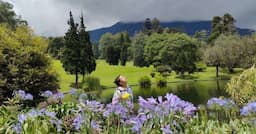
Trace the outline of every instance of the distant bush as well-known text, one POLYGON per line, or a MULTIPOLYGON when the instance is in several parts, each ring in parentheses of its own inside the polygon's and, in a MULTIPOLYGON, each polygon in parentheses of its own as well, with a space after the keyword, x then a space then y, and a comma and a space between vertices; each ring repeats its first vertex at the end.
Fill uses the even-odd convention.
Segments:
POLYGON ((244 71, 240 76, 234 76, 227 85, 226 91, 237 104, 241 105, 249 102, 254 101, 256 100, 256 71, 255 67, 253 67, 249 69, 244 71))
POLYGON ((147 88, 145 89, 150 88, 151 88, 151 81, 149 77, 148 76, 144 76, 139 79, 139 84, 140 88, 147 88))
POLYGON ((156 71, 162 74, 162 73, 166 72, 171 73, 172 71, 170 67, 165 65, 161 65, 156 67, 156 71))
POLYGON ((84 81, 82 85, 82 87, 83 89, 88 91, 89 90, 97 90, 101 89, 100 80, 99 78, 91 76, 87 76, 84 81))
POLYGON ((197 62, 196 65, 196 67, 198 72, 202 72, 206 70, 207 69, 207 65, 205 63, 201 62, 197 62))
POLYGON ((162 88, 167 86, 167 82, 166 78, 162 77, 158 77, 157 79, 156 77, 156 81, 157 87, 162 88))
POLYGON ((152 78, 154 78, 156 74, 155 72, 151 72, 150 74, 152 78))

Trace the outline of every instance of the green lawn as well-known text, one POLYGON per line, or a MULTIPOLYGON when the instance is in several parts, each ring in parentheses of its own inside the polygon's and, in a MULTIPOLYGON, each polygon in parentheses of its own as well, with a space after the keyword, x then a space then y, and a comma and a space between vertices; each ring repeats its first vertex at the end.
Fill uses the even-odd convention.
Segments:
MULTIPOLYGON (((90 75, 100 78, 101 85, 108 87, 112 87, 114 86, 113 81, 117 75, 121 74, 128 78, 128 81, 130 85, 138 84, 138 81, 140 77, 145 76, 145 75, 150 76, 150 73, 153 69, 153 67, 144 67, 142 68, 133 66, 132 62, 128 62, 126 66, 116 66, 108 65, 105 61, 101 60, 97 60, 97 64, 96 71, 95 71, 90 75)), ((208 80, 215 79, 215 68, 213 67, 209 67, 203 72, 198 72, 191 75, 184 79, 177 77, 174 72, 172 73, 170 77, 168 77, 168 82, 182 81, 189 80, 208 80)), ((68 91, 70 88, 70 83, 74 83, 75 77, 74 75, 71 75, 65 72, 60 61, 56 60, 53 60, 53 65, 59 75, 60 87, 62 91, 68 91)), ((220 73, 221 78, 230 78, 230 76, 235 75, 243 70, 239 69, 236 69, 236 73, 232 74, 225 73, 226 71, 221 70, 220 73)), ((152 79, 152 83, 156 80, 152 79)), ((80 75, 80 82, 82 78, 80 75)))

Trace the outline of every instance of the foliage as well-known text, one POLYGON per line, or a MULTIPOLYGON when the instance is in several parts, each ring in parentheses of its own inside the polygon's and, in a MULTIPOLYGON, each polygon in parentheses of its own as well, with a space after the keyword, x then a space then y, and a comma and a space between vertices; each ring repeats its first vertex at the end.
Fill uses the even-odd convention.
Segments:
POLYGON ((112 33, 107 33, 103 35, 102 36, 100 40, 100 46, 101 58, 103 58, 111 65, 118 65, 120 60, 122 66, 125 66, 129 56, 129 51, 128 51, 131 44, 131 41, 128 32, 122 32, 114 35, 110 34, 112 33))
POLYGON ((27 23, 24 19, 23 21, 20 16, 17 16, 13 9, 13 5, 7 2, 0 0, 0 23, 4 23, 8 25, 9 26, 14 29, 15 28, 18 26, 25 25, 27 25, 27 23))
POLYGON ((227 87, 226 89, 228 93, 235 102, 240 105, 253 101, 255 101, 256 100, 255 96, 256 98, 255 92, 256 94, 256 86, 255 88, 256 80, 256 70, 254 66, 251 68, 246 70, 241 74, 238 76, 234 76, 227 85, 227 87))
POLYGON ((87 76, 84 81, 83 83, 83 87, 81 87, 85 90, 100 90, 101 89, 100 80, 99 78, 91 76, 87 76))
POLYGON ((198 58, 197 51, 198 53, 198 48, 196 40, 184 34, 169 34, 166 33, 162 34, 153 34, 149 37, 146 39, 146 43, 144 55, 146 56, 146 60, 151 64, 158 63, 161 65, 167 65, 171 67, 171 69, 182 75, 186 72, 192 73, 197 70, 196 69, 195 62, 196 62, 198 58))
POLYGON ((62 55, 63 55, 64 47, 64 41, 65 41, 63 37, 50 37, 49 40, 49 44, 47 50, 48 53, 53 57, 57 59, 61 59, 62 55))
POLYGON ((75 23, 71 12, 70 13, 70 19, 68 22, 69 26, 70 26, 64 37, 65 41, 64 46, 64 51, 61 60, 63 64, 64 69, 68 72, 76 75, 75 83, 78 88, 78 74, 82 74, 83 76, 88 73, 89 74, 96 69, 96 62, 92 51, 92 47, 90 41, 89 33, 85 31, 85 27, 83 21, 84 21, 82 16, 81 19, 81 23, 79 29, 78 28, 78 24, 75 23))
POLYGON ((231 14, 227 13, 222 17, 218 16, 213 17, 212 22, 212 27, 211 25, 212 29, 211 27, 212 30, 210 36, 208 37, 208 41, 211 42, 212 42, 216 39, 222 34, 229 35, 235 34, 236 33, 236 29, 235 24, 236 21, 231 14))
POLYGON ((1 99, 6 99, 6 97, 11 96, 13 91, 20 89, 26 90, 28 92, 32 94, 36 97, 35 104, 40 98, 38 96, 40 91, 43 91, 48 89, 57 90, 58 88, 57 80, 57 76, 51 65, 51 59, 45 54, 48 43, 46 39, 36 36, 34 34, 29 28, 25 26, 17 27, 15 31, 10 30, 4 25, 0 25, 0 37, 1 35, 0 44, 0 82, 0 91, 2 94, 1 99))
POLYGON ((149 77, 148 76, 144 76, 139 79, 139 84, 140 88, 147 89, 149 89, 151 86, 151 81, 149 77))
POLYGON ((167 86, 167 82, 166 78, 162 77, 157 77, 156 80, 157 87, 162 88, 167 86))
POLYGON ((144 34, 140 33, 138 33, 138 35, 137 33, 133 39, 132 43, 133 53, 134 65, 137 66, 141 67, 145 66, 149 66, 146 60, 145 59, 144 52, 145 42, 145 38, 146 38, 144 34))
POLYGON ((196 63, 196 67, 198 72, 202 72, 206 70, 207 69, 207 65, 203 62, 201 61, 196 63))

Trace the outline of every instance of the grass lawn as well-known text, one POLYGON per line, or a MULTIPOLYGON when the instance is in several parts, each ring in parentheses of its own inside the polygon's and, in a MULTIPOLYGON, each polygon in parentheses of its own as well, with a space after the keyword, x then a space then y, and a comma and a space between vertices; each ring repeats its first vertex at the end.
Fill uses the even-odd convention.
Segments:
MULTIPOLYGON (((150 76, 150 74, 153 69, 153 67, 144 67, 142 68, 133 66, 133 62, 128 62, 126 66, 115 66, 109 65, 103 60, 97 60, 97 64, 96 71, 95 71, 90 75, 100 78, 101 85, 103 86, 110 87, 114 87, 113 81, 117 75, 121 74, 128 78, 129 85, 133 85, 138 84, 138 81, 140 77, 145 76, 145 75, 150 76)), ((216 78, 215 75, 215 67, 209 67, 203 72, 197 72, 189 76, 188 76, 184 79, 177 77, 175 73, 174 72, 169 76, 167 80, 168 82, 172 82, 190 80, 211 80, 216 78)), ((70 74, 66 73, 63 68, 61 62, 57 60, 53 60, 53 65, 57 72, 59 76, 60 87, 63 92, 67 91, 70 89, 70 85, 75 82, 75 76, 70 74)), ((225 73, 228 71, 222 70, 220 68, 220 78, 230 78, 230 77, 239 73, 243 70, 241 69, 236 69, 235 73, 231 74, 225 73)), ((80 76, 79 78, 80 82, 82 80, 82 76, 80 76)), ((151 77, 153 83, 154 82, 156 81, 152 78, 151 77)))

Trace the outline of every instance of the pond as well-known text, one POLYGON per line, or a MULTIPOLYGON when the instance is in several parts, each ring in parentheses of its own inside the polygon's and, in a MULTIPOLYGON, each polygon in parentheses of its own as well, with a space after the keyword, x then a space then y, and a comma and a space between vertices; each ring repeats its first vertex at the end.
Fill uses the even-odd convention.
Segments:
MULTIPOLYGON (((196 105, 201 104, 206 104, 208 99, 212 98, 213 97, 218 97, 222 96, 227 97, 227 95, 225 91, 225 87, 228 81, 229 80, 213 80, 211 81, 188 81, 182 82, 168 83, 167 87, 165 88, 156 88, 154 83, 151 89, 140 89, 139 86, 130 86, 133 90, 134 96, 134 101, 136 102, 138 98, 138 96, 141 96, 145 98, 150 97, 164 96, 167 93, 172 93, 178 96, 182 99, 191 102, 196 105)), ((102 102, 107 103, 111 102, 112 96, 114 92, 115 88, 111 88, 109 89, 105 89, 97 93, 100 97, 102 102)))

